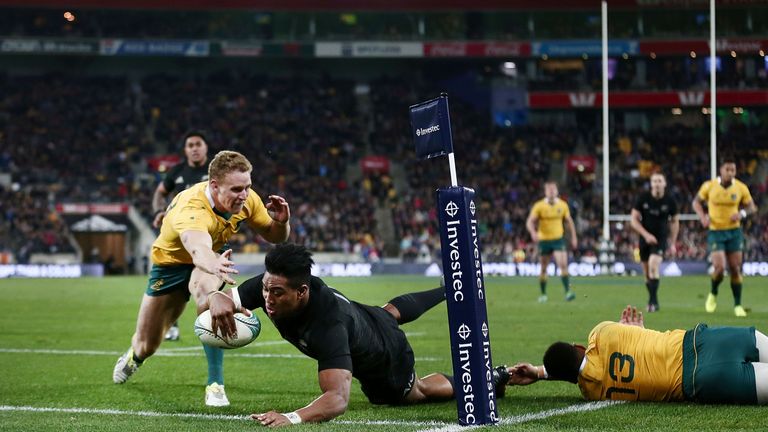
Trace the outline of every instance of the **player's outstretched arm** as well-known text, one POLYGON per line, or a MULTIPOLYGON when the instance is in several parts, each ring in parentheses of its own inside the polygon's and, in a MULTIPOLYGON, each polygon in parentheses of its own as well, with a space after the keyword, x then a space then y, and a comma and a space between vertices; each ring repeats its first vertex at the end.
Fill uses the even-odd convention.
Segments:
POLYGON ((230 275, 239 273, 234 267, 234 263, 229 259, 232 251, 228 250, 219 255, 212 251, 212 241, 211 236, 206 232, 189 230, 181 233, 182 244, 192 258, 194 266, 202 271, 216 276, 226 283, 233 285, 236 283, 230 275))
POLYGON ((637 310, 635 306, 628 305, 622 312, 621 317, 619 322, 622 324, 636 326, 644 328, 644 320, 642 312, 637 310))
POLYGON ((252 414, 250 418, 260 422, 263 426, 274 427, 283 426, 305 422, 321 422, 330 420, 344 413, 348 405, 352 375, 350 371, 343 369, 325 369, 318 373, 320 387, 323 394, 305 407, 291 413, 279 413, 275 411, 259 414, 252 414))
POLYGON ((532 384, 542 379, 546 379, 547 378, 544 366, 535 366, 529 363, 518 363, 508 368, 508 372, 510 376, 508 383, 509 386, 520 385, 527 385, 532 384))

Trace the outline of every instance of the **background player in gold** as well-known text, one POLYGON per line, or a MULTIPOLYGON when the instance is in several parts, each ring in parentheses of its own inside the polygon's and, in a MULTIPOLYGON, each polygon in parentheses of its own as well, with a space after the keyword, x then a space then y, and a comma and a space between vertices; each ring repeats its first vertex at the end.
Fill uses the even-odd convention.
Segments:
POLYGON ((747 313, 741 305, 742 283, 741 269, 743 256, 744 239, 741 229, 741 221, 757 210, 748 188, 745 184, 736 179, 736 163, 731 159, 725 158, 719 167, 720 177, 703 183, 692 203, 703 227, 709 229, 707 238, 708 248, 710 250, 713 269, 710 292, 705 303, 706 312, 713 313, 717 308, 716 298, 719 286, 723 279, 726 260, 728 264, 734 301, 734 312, 737 317, 746 317, 747 313), (708 213, 704 212, 703 204, 707 205, 708 213))
POLYGON ((768 337, 751 327, 708 327, 701 323, 692 330, 671 330, 664 333, 644 328, 642 313, 628 305, 618 322, 601 322, 590 332, 588 347, 562 342, 553 343, 545 353, 542 367, 527 363, 519 363, 507 369, 510 375, 508 385, 527 385, 543 379, 568 381, 578 385, 584 398, 590 400, 681 401, 709 403, 768 404, 768 337))
POLYGON ((564 237, 564 222, 568 226, 571 236, 570 245, 574 250, 577 246, 577 236, 574 223, 567 203, 558 197, 558 188, 555 182, 548 181, 544 184, 545 190, 545 197, 534 204, 526 221, 526 227, 533 241, 538 243, 541 268, 539 280, 541 294, 538 302, 546 302, 547 268, 550 261, 550 256, 554 254, 555 262, 560 270, 561 278, 566 295, 566 301, 575 300, 575 294, 570 288, 568 270, 568 257, 564 237))
MULTIPOLYGON (((194 298, 199 313, 208 308, 211 300, 225 284, 235 284, 231 275, 238 273, 230 259, 231 250, 223 250, 230 237, 239 230, 240 225, 245 222, 270 242, 277 243, 286 241, 290 232, 290 208, 283 197, 272 195, 265 207, 260 198, 251 188, 251 164, 242 154, 231 151, 222 151, 217 154, 209 166, 209 181, 199 183, 178 194, 168 207, 159 235, 152 246, 151 259, 153 264, 146 291, 141 304, 131 345, 127 352, 118 359, 113 372, 113 381, 119 384, 128 380, 145 360, 156 352, 168 327, 181 315, 190 296, 194 298)), ((218 384, 214 388, 210 384, 206 389, 206 404, 218 406, 228 404, 222 386, 218 384)), ((235 327, 234 319, 220 323, 223 334, 231 334, 235 327)), ((234 313, 238 311, 230 300, 229 306, 234 313)))

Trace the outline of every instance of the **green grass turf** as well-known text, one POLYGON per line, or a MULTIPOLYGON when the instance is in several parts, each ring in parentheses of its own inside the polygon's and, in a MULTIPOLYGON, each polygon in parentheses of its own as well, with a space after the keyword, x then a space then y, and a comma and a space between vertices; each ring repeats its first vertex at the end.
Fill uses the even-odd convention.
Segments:
MULTIPOLYGON (((232 406, 221 409, 206 408, 202 402, 207 364, 192 330, 194 312, 190 307, 181 318, 182 340, 164 343, 160 350, 190 348, 177 357, 153 356, 127 384, 113 385, 110 378, 116 357, 128 347, 145 281, 143 277, 112 277, 67 280, 7 279, 0 281, 0 407, 72 408, 243 416, 272 409, 284 412, 300 408, 319 395, 315 363, 282 340, 261 312, 263 331, 256 344, 226 353, 225 360, 226 389, 232 406), (77 351, 94 351, 77 354, 8 352, 15 349, 77 351), (252 358, 237 354, 291 354, 290 358, 252 358)), ((645 305, 646 293, 640 278, 572 278, 577 300, 566 304, 558 278, 551 279, 548 304, 537 304, 538 283, 535 278, 488 278, 486 282, 494 364, 524 361, 540 363, 543 351, 554 339, 584 343, 591 328, 602 320, 616 320, 625 304, 645 305)), ((502 425, 494 430, 675 430, 768 430, 764 408, 653 403, 626 403, 594 411, 554 415, 513 425, 502 425)), ((646 326, 653 329, 690 328, 700 321, 715 325, 753 325, 768 332, 768 278, 746 278, 743 303, 752 310, 748 319, 734 318, 728 280, 721 286, 720 305, 716 314, 706 314, 702 308, 709 285, 707 277, 662 278, 660 293, 661 312, 646 316, 646 326)), ((0 409, 0 430, 117 430, 201 430, 240 431, 260 428, 256 423, 234 418, 141 417, 134 414, 106 414, 59 412, 30 412, 0 409)), ((348 410, 339 423, 299 426, 304 430, 416 431, 429 428, 427 422, 456 423, 455 402, 407 407, 379 407, 368 404, 355 381, 348 410), (426 422, 422 424, 362 424, 358 422, 375 421, 426 422)), ((452 372, 445 305, 440 305, 417 321, 404 326, 417 357, 416 370, 421 376, 434 371, 452 372)), ((507 397, 499 401, 501 417, 507 418, 584 404, 576 385, 551 382, 508 390, 507 397)), ((397 294, 434 287, 437 280, 420 277, 385 276, 326 280, 353 299, 370 304, 382 304, 397 294)))

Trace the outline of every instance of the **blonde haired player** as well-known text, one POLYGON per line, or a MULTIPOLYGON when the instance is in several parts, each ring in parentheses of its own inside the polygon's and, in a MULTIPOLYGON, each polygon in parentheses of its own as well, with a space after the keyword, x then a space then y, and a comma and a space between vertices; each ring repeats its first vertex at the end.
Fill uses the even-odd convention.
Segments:
MULTIPOLYGON (((167 208, 159 235, 153 244, 151 254, 152 266, 147 287, 138 313, 136 329, 129 350, 118 359, 113 371, 113 381, 117 384, 125 383, 146 359, 155 353, 170 325, 178 319, 191 295, 195 299, 198 314, 214 305, 237 312, 231 299, 221 294, 219 290, 227 284, 235 284, 232 275, 238 273, 231 259, 231 249, 224 250, 229 239, 245 222, 269 242, 278 243, 288 240, 290 209, 285 199, 275 195, 269 196, 269 203, 265 206, 260 198, 251 188, 252 165, 242 154, 232 151, 222 151, 215 156, 209 167, 209 180, 195 185, 178 194, 167 208)), ((225 406, 229 404, 221 381, 207 385, 205 400, 207 406, 225 406)), ((219 325, 225 335, 232 334, 235 324, 234 319, 223 320, 219 325)))
POLYGON ((555 182, 549 181, 544 184, 545 197, 534 204, 526 221, 526 227, 530 234, 533 241, 538 243, 539 248, 541 269, 539 278, 541 291, 539 302, 546 302, 547 268, 550 261, 550 256, 554 255, 556 265, 560 268, 561 279, 565 292, 565 299, 570 302, 576 298, 570 287, 568 271, 568 257, 564 237, 564 223, 568 226, 571 236, 570 246, 575 250, 577 246, 577 236, 574 223, 567 203, 558 197, 558 188, 555 182))
POLYGON ((746 317, 747 313, 741 304, 742 284, 741 266, 742 266, 744 240, 741 228, 741 220, 758 210, 754 202, 747 186, 735 178, 736 172, 735 160, 726 158, 719 167, 720 177, 703 183, 692 203, 694 209, 704 227, 709 229, 707 241, 714 270, 711 277, 711 289, 705 304, 705 310, 709 313, 713 313, 717 306, 716 298, 719 285, 723 281, 726 259, 727 260, 731 281, 731 287, 734 299, 734 314, 738 317, 746 317), (708 212, 704 213, 703 204, 706 203, 708 212))

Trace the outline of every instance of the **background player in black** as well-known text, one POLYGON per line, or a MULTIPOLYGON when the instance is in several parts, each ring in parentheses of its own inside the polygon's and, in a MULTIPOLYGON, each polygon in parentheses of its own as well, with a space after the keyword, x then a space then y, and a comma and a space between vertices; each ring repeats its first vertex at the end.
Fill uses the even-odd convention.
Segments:
POLYGON ((176 192, 182 191, 197 183, 208 180, 208 167, 209 163, 207 142, 203 133, 199 131, 191 131, 183 136, 185 160, 171 168, 167 173, 163 181, 158 184, 153 196, 152 205, 154 214, 153 227, 157 229, 161 226, 169 199, 176 192))
MULTIPOLYGON (((208 155, 208 145, 204 134, 200 131, 190 131, 183 136, 185 160, 171 168, 163 179, 157 186, 152 199, 152 206, 154 214, 153 227, 159 229, 165 216, 169 198, 197 183, 208 180, 208 166, 210 162, 208 155)), ((165 340, 170 341, 177 341, 181 337, 177 321, 166 331, 165 340)))
POLYGON ((657 295, 659 284, 659 269, 668 243, 670 254, 676 253, 676 242, 679 230, 679 217, 676 203, 669 195, 665 193, 666 183, 664 175, 660 173, 655 173, 650 178, 651 191, 642 194, 636 202, 631 212, 631 227, 640 234, 640 255, 647 288, 649 293, 648 312, 656 312, 659 308, 657 295), (669 243, 666 242, 669 236, 669 243))
MULTIPOLYGON (((368 306, 350 300, 309 273, 313 262, 310 252, 301 246, 293 244, 280 244, 270 251, 265 258, 266 272, 248 280, 240 286, 224 292, 226 296, 218 295, 208 297, 214 331, 220 328, 225 335, 231 334, 235 327, 232 315, 236 310, 262 308, 284 338, 304 353, 318 361, 318 380, 323 394, 306 406, 294 412, 284 414, 273 411, 261 414, 253 414, 252 418, 267 426, 277 426, 307 422, 327 421, 344 413, 348 404, 352 376, 359 380, 363 391, 373 404, 404 404, 447 400, 453 397, 453 382, 450 376, 436 373, 420 378, 415 373, 413 351, 399 325, 415 320, 425 312, 444 300, 444 287, 397 297, 381 307, 368 306)), ((508 378, 505 366, 495 368, 495 381, 503 388, 508 378)))

